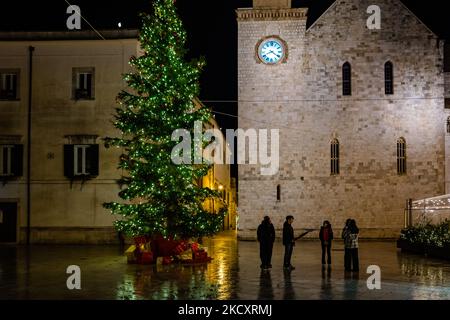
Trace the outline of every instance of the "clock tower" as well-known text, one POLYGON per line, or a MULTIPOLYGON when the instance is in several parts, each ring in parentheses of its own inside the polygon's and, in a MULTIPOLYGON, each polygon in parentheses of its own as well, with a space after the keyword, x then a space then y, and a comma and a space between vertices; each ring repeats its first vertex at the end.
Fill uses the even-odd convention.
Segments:
MULTIPOLYGON (((305 38, 307 15, 307 8, 291 8, 291 0, 253 0, 253 8, 237 9, 238 31, 238 96, 239 100, 238 111, 238 128, 248 130, 280 129, 280 170, 284 170, 285 165, 284 160, 288 161, 293 160, 284 154, 284 150, 293 149, 283 145, 285 138, 289 133, 280 127, 280 123, 286 123, 283 112, 290 108, 287 102, 295 98, 291 95, 299 91, 306 79, 298 76, 303 73, 302 69, 305 59, 305 38)), ((270 215, 275 225, 282 225, 286 211, 283 206, 285 202, 272 201, 271 197, 277 193, 277 187, 283 184, 282 188, 287 185, 281 182, 285 177, 278 172, 272 176, 260 176, 261 168, 258 164, 244 164, 239 166, 239 237, 243 239, 254 238, 254 229, 265 214, 270 215)))
MULTIPOLYGON (((253 0, 253 7, 237 9, 238 33, 238 128, 242 129, 238 142, 241 151, 245 142, 246 157, 238 158, 238 177, 239 213, 238 234, 241 239, 255 239, 257 228, 265 216, 269 216, 280 237, 286 215, 295 216, 294 228, 297 235, 307 229, 317 229, 326 219, 336 226, 343 226, 348 218, 355 219, 364 238, 397 238, 404 225, 404 210, 406 199, 422 199, 444 194, 446 182, 450 180, 446 174, 445 162, 448 156, 445 142, 450 135, 447 125, 450 118, 450 110, 444 108, 443 46, 437 46, 439 38, 409 11, 400 0, 377 0, 377 6, 381 8, 383 25, 382 31, 367 28, 368 8, 374 4, 372 0, 337 0, 316 20, 307 26, 307 8, 292 8, 290 0, 253 0)), ((309 237, 318 237, 313 232, 309 237)))

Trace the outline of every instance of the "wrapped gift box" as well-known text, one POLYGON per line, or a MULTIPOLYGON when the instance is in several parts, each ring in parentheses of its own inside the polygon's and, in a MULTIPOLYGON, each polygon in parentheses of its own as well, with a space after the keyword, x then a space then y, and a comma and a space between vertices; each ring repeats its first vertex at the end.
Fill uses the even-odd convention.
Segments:
POLYGON ((179 255, 180 260, 192 260, 192 250, 190 249, 183 252, 183 253, 179 255))
POLYGON ((207 252, 203 251, 198 251, 194 253, 194 260, 203 260, 207 258, 208 256, 207 257, 207 252))
POLYGON ((127 258, 127 262, 130 263, 137 263, 136 247, 135 245, 131 245, 125 252, 125 254, 127 258))
POLYGON ((162 264, 165 265, 169 265, 171 264, 173 260, 171 256, 165 256, 167 257, 163 257, 162 264))
POLYGON ((153 264, 154 262, 153 256, 152 252, 142 252, 141 257, 140 255, 139 263, 142 264, 153 264))

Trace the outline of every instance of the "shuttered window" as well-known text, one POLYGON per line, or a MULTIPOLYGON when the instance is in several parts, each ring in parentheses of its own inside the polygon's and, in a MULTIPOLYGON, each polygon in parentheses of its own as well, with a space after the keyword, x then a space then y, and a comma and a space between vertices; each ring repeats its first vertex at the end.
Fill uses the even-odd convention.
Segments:
POLYGON ((99 172, 99 145, 95 144, 96 145, 64 145, 64 175, 69 178, 86 177, 93 177, 98 176, 99 172))

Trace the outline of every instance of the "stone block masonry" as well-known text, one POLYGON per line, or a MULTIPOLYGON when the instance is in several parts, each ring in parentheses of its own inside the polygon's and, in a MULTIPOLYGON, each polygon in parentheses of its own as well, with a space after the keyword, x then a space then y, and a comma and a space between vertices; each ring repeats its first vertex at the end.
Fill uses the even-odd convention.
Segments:
POLYGON ((403 209, 408 198, 424 198, 445 193, 445 145, 446 123, 449 112, 444 109, 443 47, 436 36, 399 1, 376 1, 381 10, 381 30, 367 30, 367 8, 374 1, 358 0, 338 0, 307 31, 306 24, 306 9, 290 9, 280 7, 279 11, 289 14, 255 15, 238 10, 239 35, 238 40, 239 127, 245 129, 254 128, 280 129, 280 169, 277 175, 267 177, 259 175, 259 166, 243 165, 239 166, 239 237, 243 239, 255 239, 257 226, 265 215, 271 216, 276 228, 281 229, 286 215, 294 215, 296 228, 318 228, 324 220, 330 220, 338 235, 347 218, 356 218, 363 238, 396 238, 403 226, 403 209), (263 37, 277 35, 287 43, 288 57, 286 63, 271 65, 260 63, 255 54, 255 46, 263 37), (406 139, 407 175, 397 175, 397 141, 400 137, 406 139), (333 139, 338 139, 340 147, 340 175, 330 175, 330 144, 333 139), (342 65, 348 61, 352 68, 352 96, 342 96, 342 65), (384 64, 389 61, 394 65, 394 95, 385 95, 384 64), (277 185, 281 187, 281 200, 277 200, 277 185))

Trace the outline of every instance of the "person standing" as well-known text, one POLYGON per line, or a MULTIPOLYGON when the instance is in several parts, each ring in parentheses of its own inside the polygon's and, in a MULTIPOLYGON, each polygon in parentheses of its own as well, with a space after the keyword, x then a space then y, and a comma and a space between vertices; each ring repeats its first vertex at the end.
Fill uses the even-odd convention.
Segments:
POLYGON ((358 246, 359 229, 356 224, 356 221, 352 219, 348 219, 342 233, 342 237, 344 240, 345 249, 344 260, 345 271, 350 272, 348 271, 359 272, 359 255, 358 250, 359 244, 358 246))
POLYGON ((292 270, 296 268, 292 266, 291 261, 292 254, 295 243, 294 231, 292 225, 294 218, 292 215, 288 215, 290 216, 287 216, 283 226, 283 244, 285 248, 284 259, 284 268, 292 270))
POLYGON ((326 261, 325 257, 327 254, 327 264, 330 265, 331 263, 331 246, 333 238, 333 232, 332 227, 329 221, 324 221, 319 233, 319 238, 321 242, 322 252, 322 264, 325 265, 326 261))
POLYGON ((343 239, 344 243, 344 265, 345 271, 351 271, 351 260, 349 248, 347 248, 346 238, 348 237, 349 229, 349 227, 351 219, 347 219, 344 227, 341 234, 341 238, 343 239))
POLYGON ((264 219, 257 229, 257 238, 260 244, 260 250, 261 268, 264 269, 272 268, 271 260, 272 256, 273 246, 275 239, 275 229, 269 217, 265 215, 264 219))

